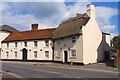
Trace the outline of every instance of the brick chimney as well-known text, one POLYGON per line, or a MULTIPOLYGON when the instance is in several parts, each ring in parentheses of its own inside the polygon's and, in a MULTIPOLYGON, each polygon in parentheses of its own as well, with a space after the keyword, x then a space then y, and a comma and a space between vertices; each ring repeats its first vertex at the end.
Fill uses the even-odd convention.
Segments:
POLYGON ((30 30, 38 30, 38 24, 32 24, 31 27, 32 29, 30 30))
POLYGON ((96 17, 95 6, 91 4, 90 4, 88 5, 87 6, 87 13, 89 16, 90 17, 95 19, 96 17))

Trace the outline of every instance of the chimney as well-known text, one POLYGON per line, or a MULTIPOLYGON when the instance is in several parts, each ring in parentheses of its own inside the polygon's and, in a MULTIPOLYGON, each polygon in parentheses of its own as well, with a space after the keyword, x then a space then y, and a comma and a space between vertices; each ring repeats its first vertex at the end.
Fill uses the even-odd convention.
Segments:
POLYGON ((89 16, 90 17, 95 19, 96 18, 95 9, 94 5, 90 4, 88 5, 87 6, 87 13, 89 16))
POLYGON ((31 25, 32 29, 30 30, 38 30, 38 24, 33 24, 31 25))

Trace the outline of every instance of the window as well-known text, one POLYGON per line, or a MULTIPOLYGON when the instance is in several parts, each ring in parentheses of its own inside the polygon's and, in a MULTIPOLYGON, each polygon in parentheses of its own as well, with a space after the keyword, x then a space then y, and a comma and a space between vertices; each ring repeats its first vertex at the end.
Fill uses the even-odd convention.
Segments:
POLYGON ((45 40, 45 46, 49 46, 49 40, 45 40))
POLYGON ((34 51, 34 58, 37 58, 37 51, 34 51))
POLYGON ((61 40, 59 39, 58 39, 57 42, 59 45, 61 40))
POLYGON ((56 58, 60 58, 61 54, 60 55, 61 51, 60 49, 57 53, 56 58))
POLYGON ((24 46, 27 47, 27 42, 24 42, 24 46))
POLYGON ((45 58, 49 58, 49 51, 45 51, 45 58))
POLYGON ((17 57, 17 52, 15 50, 15 57, 17 57))
POLYGON ((7 49, 9 47, 9 43, 7 43, 7 49))
POLYGON ((15 47, 17 47, 17 42, 15 42, 15 47))
POLYGON ((74 43, 76 42, 76 37, 74 35, 71 39, 71 42, 74 43))
POLYGON ((9 57, 9 52, 6 52, 6 57, 9 57))
POLYGON ((37 47, 37 41, 34 41, 34 46, 37 47))
POLYGON ((76 50, 71 50, 71 58, 76 58, 76 50))

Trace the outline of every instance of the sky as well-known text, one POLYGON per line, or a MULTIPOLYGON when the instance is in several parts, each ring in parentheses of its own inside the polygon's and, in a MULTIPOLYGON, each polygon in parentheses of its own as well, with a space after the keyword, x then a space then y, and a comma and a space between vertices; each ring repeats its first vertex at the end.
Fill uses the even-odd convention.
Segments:
POLYGON ((96 12, 96 19, 100 28, 102 32, 110 33, 111 34, 111 38, 116 35, 118 34, 118 2, 92 2, 88 0, 85 1, 87 2, 82 1, 66 2, 63 1, 59 2, 24 2, 16 2, 18 1, 10 2, 1 2, 0 5, 0 15, 3 15, 1 16, 0 17, 0 25, 6 24, 11 26, 17 29, 18 30, 23 31, 32 29, 31 28, 31 24, 36 23, 40 24, 39 25, 39 29, 48 28, 58 27, 61 22, 69 18, 76 16, 76 13, 81 13, 81 14, 86 12, 86 6, 89 4, 93 4, 95 6, 96 12))

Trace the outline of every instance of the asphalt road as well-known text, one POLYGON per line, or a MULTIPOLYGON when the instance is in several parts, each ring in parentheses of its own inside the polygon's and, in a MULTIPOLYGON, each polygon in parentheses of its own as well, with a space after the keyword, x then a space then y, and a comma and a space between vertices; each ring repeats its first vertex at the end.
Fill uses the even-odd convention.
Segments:
POLYGON ((21 78, 118 78, 118 73, 116 72, 107 72, 103 71, 103 72, 101 71, 89 70, 79 69, 81 70, 77 69, 62 68, 64 67, 60 68, 59 66, 55 66, 51 67, 49 65, 47 66, 48 65, 35 64, 21 63, 3 62, 2 65, 2 70, 6 72, 6 71, 12 74, 16 75, 16 77, 21 78))

